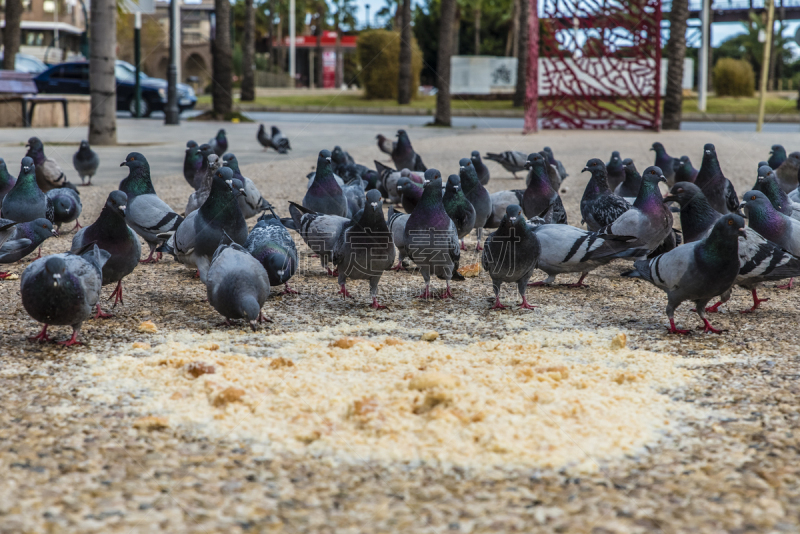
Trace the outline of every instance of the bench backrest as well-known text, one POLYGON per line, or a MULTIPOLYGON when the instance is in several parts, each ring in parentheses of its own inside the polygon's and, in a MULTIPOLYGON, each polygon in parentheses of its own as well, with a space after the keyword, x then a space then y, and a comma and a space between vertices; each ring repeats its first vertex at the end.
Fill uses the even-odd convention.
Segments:
POLYGON ((38 91, 35 81, 33 80, 34 74, 28 73, 5 70, 0 70, 0 94, 36 94, 38 91))

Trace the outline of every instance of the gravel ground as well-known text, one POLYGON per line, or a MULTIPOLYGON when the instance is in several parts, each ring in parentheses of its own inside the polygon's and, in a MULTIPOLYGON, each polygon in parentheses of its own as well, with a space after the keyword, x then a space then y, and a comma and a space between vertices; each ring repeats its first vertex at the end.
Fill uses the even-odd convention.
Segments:
MULTIPOLYGON (((134 396, 122 390, 119 405, 91 402, 77 377, 83 368, 76 355, 87 349, 111 357, 134 342, 157 343, 161 334, 187 329, 200 340, 218 328, 220 318, 204 301, 205 289, 189 270, 171 260, 139 267, 125 282, 125 303, 111 320, 86 322, 82 335, 84 350, 30 344, 24 339, 39 329, 20 306, 18 281, 0 282, 0 386, 4 392, 0 418, 0 465, 6 475, 0 489, 0 532, 207 532, 274 531, 297 532, 654 532, 797 532, 800 528, 797 395, 800 357, 796 356, 799 292, 765 287, 760 295, 772 298, 755 315, 736 312, 751 305, 743 289, 711 321, 728 333, 675 338, 666 334, 665 296, 650 285, 618 277, 627 264, 615 263, 588 276, 589 289, 532 288, 528 297, 537 310, 489 312, 490 285, 484 275, 454 285, 454 301, 420 302, 411 297, 422 288, 419 274, 387 272, 381 284, 382 299, 391 309, 380 313, 367 308, 367 284, 354 282, 355 302, 336 299, 336 285, 301 245, 305 269, 292 281, 300 296, 272 296, 264 309, 275 321, 264 328, 268 333, 303 332, 334 324, 342 317, 365 325, 356 335, 371 336, 370 321, 395 321, 397 338, 406 339, 419 330, 438 330, 443 344, 461 342, 463 317, 481 316, 469 335, 489 341, 519 332, 517 317, 544 332, 611 329, 626 333, 629 348, 661 353, 695 373, 690 385, 662 392, 675 402, 695 407, 698 415, 682 420, 683 431, 663 436, 635 454, 609 459, 584 451, 601 468, 578 476, 567 469, 524 469, 495 465, 476 471, 452 465, 379 461, 339 462, 309 454, 301 443, 292 451, 267 456, 255 444, 180 427, 141 424, 134 396), (159 335, 139 333, 138 326, 149 319, 159 328, 159 335)), ((754 181, 756 161, 766 159, 770 145, 780 141, 790 150, 800 144, 800 136, 764 134, 551 132, 525 137, 511 131, 408 129, 426 163, 448 175, 469 151, 533 150, 549 144, 570 172, 563 197, 572 224, 580 222, 578 203, 588 176, 579 172, 590 157, 608 158, 612 149, 634 159, 641 172, 652 159, 651 143, 660 139, 674 156, 688 154, 699 167, 703 142, 715 142, 724 170, 741 195, 754 181)), ((286 215, 286 200, 300 200, 317 151, 339 142, 360 162, 382 157, 373 144, 374 135, 389 128, 348 125, 345 135, 332 124, 285 128, 296 150, 286 158, 260 153, 251 124, 225 126, 245 172, 286 215)), ((190 190, 179 173, 186 138, 211 138, 218 126, 188 122, 173 130, 121 121, 122 140, 152 158, 155 187, 163 198, 181 212, 190 190)), ((118 166, 131 146, 98 149, 104 164, 96 187, 82 189, 84 225, 96 217, 107 195, 125 174, 118 166)), ((66 143, 49 151, 72 177, 70 158, 82 130, 36 132, 45 140, 66 143)), ((0 131, 1 154, 9 163, 21 159, 20 131, 0 131)), ((494 165, 490 191, 522 187, 494 165)), ((685 304, 675 316, 679 327, 694 327, 700 322, 685 304)), ((45 254, 68 250, 71 234, 45 242, 45 254)), ((508 287, 502 297, 510 304, 519 298, 508 287)), ((28 260, 11 268, 21 273, 28 260)), ((69 329, 56 327, 58 339, 69 329)), ((224 331, 242 334, 237 326, 224 331)))

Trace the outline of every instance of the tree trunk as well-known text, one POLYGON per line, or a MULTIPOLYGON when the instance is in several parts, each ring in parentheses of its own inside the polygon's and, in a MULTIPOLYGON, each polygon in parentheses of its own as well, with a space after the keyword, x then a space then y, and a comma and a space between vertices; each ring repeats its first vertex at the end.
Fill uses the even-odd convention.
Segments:
POLYGON ((279 23, 277 25, 277 40, 278 44, 277 53, 277 66, 279 67, 279 71, 284 71, 288 70, 285 64, 285 50, 283 40, 283 21, 279 19, 279 23))
POLYGON ((245 20, 243 40, 243 54, 242 63, 243 73, 241 89, 241 101, 255 101, 255 74, 254 70, 255 40, 255 19, 254 0, 245 0, 245 20))
POLYGON ((686 46, 686 35, 688 12, 688 0, 673 0, 670 17, 670 36, 666 46, 668 62, 666 93, 664 100, 664 111, 662 123, 662 128, 666 130, 680 130, 682 115, 682 103, 683 95, 682 84, 686 46))
POLYGON ((116 83, 115 72, 116 50, 116 23, 117 9, 115 0, 95 0, 91 2, 90 29, 90 94, 89 143, 93 145, 117 145, 116 113, 116 83))
POLYGON ((527 68, 529 48, 529 27, 530 5, 531 0, 521 0, 520 9, 519 25, 518 54, 517 53, 518 63, 517 82, 516 91, 513 100, 513 106, 518 107, 524 106, 527 88, 527 68))
POLYGON ((519 26, 519 16, 520 0, 514 0, 512 12, 511 29, 507 39, 505 56, 517 57, 518 48, 517 41, 519 26))
POLYGON ((402 6, 402 15, 401 38, 399 57, 398 98, 398 104, 402 105, 409 104, 411 99, 411 64, 412 60, 411 39, 411 0, 404 0, 402 6))
POLYGON ((215 0, 216 25, 214 37, 212 73, 213 77, 212 96, 212 106, 214 112, 219 119, 231 113, 233 108, 232 91, 232 81, 233 71, 230 32, 230 0, 215 0))
POLYGON ((23 9, 21 0, 6 0, 5 5, 5 9, 6 23, 3 32, 3 42, 4 50, 3 69, 8 70, 14 70, 15 62, 15 57, 19 49, 21 37, 20 27, 22 11, 23 9))
POLYGON ((403 14, 402 4, 403 0, 397 0, 397 5, 393 19, 392 28, 395 31, 401 31, 403 24, 402 22, 403 14))
POLYGON ((341 29, 337 19, 336 29, 337 35, 336 39, 335 60, 335 88, 337 89, 341 88, 343 81, 343 60, 341 48, 341 29))
POLYGON ((461 14, 460 6, 456 0, 455 12, 453 16, 454 22, 453 21, 452 40, 452 46, 451 55, 458 55, 460 50, 460 36, 461 14))
POLYGON ((314 63, 313 67, 315 70, 315 85, 318 87, 324 87, 323 60, 322 38, 323 32, 323 27, 325 16, 325 10, 322 6, 317 15, 317 23, 315 29, 316 42, 314 63))
POLYGON ((437 103, 434 124, 441 126, 451 126, 451 117, 450 76, 450 61, 452 54, 452 46, 453 40, 452 36, 456 10, 456 0, 441 0, 441 15, 439 41, 437 60, 438 82, 437 103))
POLYGON ((481 24, 481 4, 480 0, 478 1, 474 9, 474 55, 480 55, 481 39, 480 40, 481 24))

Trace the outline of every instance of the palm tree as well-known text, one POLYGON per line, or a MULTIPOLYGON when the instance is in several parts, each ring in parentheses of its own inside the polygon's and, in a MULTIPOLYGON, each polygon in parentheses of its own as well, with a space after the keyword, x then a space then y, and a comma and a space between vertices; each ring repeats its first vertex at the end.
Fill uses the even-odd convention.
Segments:
POLYGON ((14 70, 15 61, 15 57, 20 45, 20 31, 21 17, 23 8, 21 0, 6 0, 5 5, 5 15, 6 21, 3 33, 4 56, 3 63, 3 69, 8 70, 14 70))
POLYGON ((411 0, 403 0, 402 10, 401 37, 399 56, 398 95, 398 104, 403 105, 410 103, 411 95, 411 63, 412 59, 411 42, 411 0))
POLYGON ((255 74, 254 70, 255 52, 255 17, 254 0, 244 0, 245 12, 245 19, 243 41, 243 49, 242 66, 243 74, 241 88, 241 101, 251 101, 255 100, 255 74))
POLYGON ((376 14, 376 18, 382 19, 386 28, 398 31, 402 26, 402 17, 401 0, 385 0, 385 4, 376 14))
POLYGON ((683 93, 682 86, 684 62, 686 51, 686 33, 688 13, 688 0, 673 0, 670 16, 670 35, 666 47, 668 62, 666 94, 664 101, 664 112, 662 127, 668 130, 676 130, 680 129, 682 114, 682 105, 683 93))
POLYGON ((529 22, 530 14, 530 0, 521 0, 520 7, 518 49, 518 67, 516 91, 513 100, 513 106, 520 107, 524 105, 526 96, 527 86, 527 69, 529 46, 529 32, 530 26, 529 22))
POLYGON ((115 145, 117 141, 116 136, 116 80, 115 76, 116 44, 116 26, 117 6, 115 0, 95 0, 91 2, 90 35, 90 95, 89 142, 93 145, 115 145))
POLYGON ((212 88, 212 107, 214 113, 220 120, 231 113, 233 108, 232 93, 232 79, 233 71, 230 32, 230 0, 215 0, 216 25, 212 50, 213 57, 212 62, 213 83, 212 88))
POLYGON ((482 4, 481 0, 477 0, 473 6, 474 26, 474 55, 480 55, 481 39, 481 26, 482 4))
POLYGON ((341 42, 342 26, 347 26, 350 30, 354 29, 357 23, 356 16, 356 7, 352 0, 332 0, 336 10, 333 17, 334 19, 335 30, 337 35, 336 42, 336 88, 342 87, 344 77, 343 68, 344 63, 341 48, 341 42))
POLYGON ((451 126, 451 102, 449 86, 450 76, 450 60, 452 55, 453 33, 453 28, 456 12, 456 0, 441 0, 441 12, 439 42, 437 65, 438 84, 437 103, 434 124, 441 126, 451 126))

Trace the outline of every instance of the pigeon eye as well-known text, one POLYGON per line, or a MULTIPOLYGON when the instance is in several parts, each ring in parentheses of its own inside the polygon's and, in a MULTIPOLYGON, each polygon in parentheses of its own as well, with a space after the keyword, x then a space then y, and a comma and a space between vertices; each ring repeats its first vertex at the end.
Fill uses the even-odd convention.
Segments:
POLYGON ((756 198, 755 194, 754 196, 753 194, 751 197, 751 200, 755 200, 756 198))
POLYGON ((729 220, 728 221, 728 225, 733 225, 734 223, 735 222, 731 219, 729 220))

